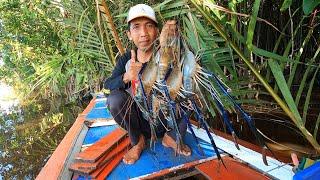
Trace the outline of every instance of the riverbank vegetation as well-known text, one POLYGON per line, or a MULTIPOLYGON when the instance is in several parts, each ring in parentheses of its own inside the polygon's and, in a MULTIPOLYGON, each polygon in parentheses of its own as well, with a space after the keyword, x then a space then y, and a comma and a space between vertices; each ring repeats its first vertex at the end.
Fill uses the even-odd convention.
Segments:
MULTIPOLYGON (((276 114, 281 117, 283 124, 290 124, 299 134, 301 141, 320 152, 319 139, 320 109, 318 96, 320 83, 319 66, 320 39, 319 16, 319 7, 320 1, 298 0, 271 1, 267 0, 231 0, 227 1, 213 0, 168 0, 161 2, 151 0, 147 1, 137 0, 133 1, 121 0, 117 1, 83 0, 66 1, 62 0, 51 1, 9 0, 1 0, 0 9, 0 56, 4 64, 0 68, 0 74, 1 80, 15 88, 20 94, 23 104, 37 104, 35 111, 48 113, 52 115, 42 135, 37 133, 43 126, 43 119, 46 114, 39 118, 30 118, 22 124, 16 121, 14 128, 17 132, 23 130, 28 132, 25 137, 43 136, 58 123, 63 127, 68 127, 74 119, 74 115, 64 122, 61 113, 68 114, 64 107, 70 109, 90 97, 92 93, 101 91, 104 78, 109 76, 118 56, 125 50, 132 47, 126 36, 127 25, 125 19, 129 7, 138 3, 147 3, 153 6, 156 11, 160 24, 173 17, 178 20, 184 36, 193 52, 197 54, 200 63, 209 70, 216 73, 232 90, 232 95, 237 97, 247 110, 254 116, 258 114, 265 116, 276 114)), ((1 152, 14 150, 18 146, 9 143, 8 147, 2 147, 1 152)), ((37 145, 36 141, 26 138, 26 144, 37 145)), ((50 137, 55 145, 59 142, 52 133, 50 137)), ((242 130, 242 123, 235 120, 234 124, 242 130)), ((212 107, 210 116, 215 118, 216 114, 212 107)), ((51 152, 55 146, 48 145, 51 152)), ((277 122, 269 121, 272 126, 277 122)), ((24 150, 24 155, 31 152, 24 150)), ((282 137, 271 137, 278 140, 282 137)), ((289 134, 295 132, 287 130, 289 134)), ((230 114, 235 112, 229 109, 230 114)), ((78 110, 71 114, 77 114, 78 110)), ((42 165, 46 161, 42 159, 42 165)), ((35 177, 35 173, 29 177, 35 177)), ((2 123, 7 122, 4 118, 2 123)))

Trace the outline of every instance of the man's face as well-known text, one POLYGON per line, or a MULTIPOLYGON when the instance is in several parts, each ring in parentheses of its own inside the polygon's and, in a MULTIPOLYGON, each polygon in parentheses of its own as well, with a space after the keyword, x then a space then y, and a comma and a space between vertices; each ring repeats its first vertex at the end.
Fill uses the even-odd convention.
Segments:
POLYGON ((158 35, 158 29, 153 21, 147 18, 143 17, 139 17, 130 21, 130 25, 129 29, 128 34, 129 39, 132 39, 134 43, 137 47, 139 49, 145 51, 151 50, 152 45, 158 35))

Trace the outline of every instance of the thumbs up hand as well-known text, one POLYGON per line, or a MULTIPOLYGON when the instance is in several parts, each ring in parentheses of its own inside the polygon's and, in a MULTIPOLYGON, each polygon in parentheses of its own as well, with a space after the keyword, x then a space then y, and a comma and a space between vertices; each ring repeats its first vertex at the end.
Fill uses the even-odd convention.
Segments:
POLYGON ((136 54, 134 50, 131 50, 131 56, 130 65, 128 71, 124 74, 123 79, 124 82, 126 83, 132 81, 138 80, 138 75, 142 67, 142 63, 136 60, 136 54))

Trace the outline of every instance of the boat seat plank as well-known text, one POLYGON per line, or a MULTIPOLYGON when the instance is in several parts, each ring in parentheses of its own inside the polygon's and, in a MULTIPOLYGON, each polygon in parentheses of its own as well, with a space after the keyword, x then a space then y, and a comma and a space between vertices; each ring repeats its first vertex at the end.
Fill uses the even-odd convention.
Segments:
POLYGON ((118 154, 127 149, 130 144, 130 141, 128 137, 123 140, 117 145, 108 153, 103 156, 97 161, 94 163, 75 162, 72 164, 71 165, 69 169, 73 171, 81 174, 88 175, 94 171, 107 163, 118 154))
POLYGON ((106 136, 101 139, 91 146, 90 146, 82 152, 81 152, 76 156, 75 160, 85 162, 91 162, 91 163, 95 162, 102 156, 106 153, 110 151, 113 146, 117 144, 117 142, 126 136, 127 132, 124 130, 120 128, 117 128, 106 136))
POLYGON ((119 163, 121 161, 123 156, 124 156, 126 152, 125 150, 115 156, 111 161, 104 166, 98 169, 96 169, 98 170, 94 172, 89 176, 93 179, 91 180, 104 180, 113 170, 119 163))

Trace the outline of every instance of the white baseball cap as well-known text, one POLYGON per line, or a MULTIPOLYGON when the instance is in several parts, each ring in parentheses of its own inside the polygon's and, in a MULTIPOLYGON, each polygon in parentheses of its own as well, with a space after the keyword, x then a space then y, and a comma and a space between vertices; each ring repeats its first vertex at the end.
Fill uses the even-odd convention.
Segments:
POLYGON ((128 14, 127 19, 127 23, 128 23, 132 20, 139 17, 145 17, 150 19, 157 23, 158 23, 156 19, 155 13, 153 9, 149 6, 145 4, 138 4, 130 8, 128 14))

